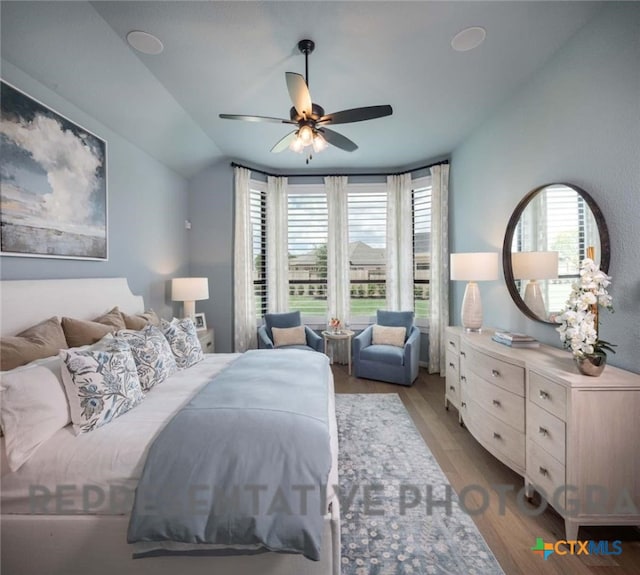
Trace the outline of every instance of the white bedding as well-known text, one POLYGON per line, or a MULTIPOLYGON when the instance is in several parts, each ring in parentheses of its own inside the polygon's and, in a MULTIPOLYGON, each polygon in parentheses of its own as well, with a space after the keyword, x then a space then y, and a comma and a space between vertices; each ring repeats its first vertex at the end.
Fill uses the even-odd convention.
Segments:
MULTIPOLYGON (((143 468, 148 447, 167 421, 201 388, 215 375, 237 358, 240 354, 206 354, 203 361, 188 369, 179 372, 149 391, 141 404, 103 427, 79 436, 74 435, 70 425, 58 432, 37 451, 17 472, 11 473, 6 464, 3 437, 2 444, 2 486, 1 501, 3 514, 51 514, 55 515, 86 514, 118 515, 129 513, 132 497, 143 468)), ((329 403, 332 463, 328 486, 337 485, 337 430, 335 426, 333 385, 331 385, 329 403)), ((328 504, 333 490, 328 487, 328 504)))

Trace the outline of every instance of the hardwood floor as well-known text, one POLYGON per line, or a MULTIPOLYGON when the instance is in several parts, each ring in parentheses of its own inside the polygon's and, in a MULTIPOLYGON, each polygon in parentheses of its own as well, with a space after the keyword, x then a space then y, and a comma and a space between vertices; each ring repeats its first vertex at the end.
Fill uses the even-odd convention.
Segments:
MULTIPOLYGON (((579 534, 579 540, 622 540, 622 553, 617 556, 573 555, 552 555, 546 561, 531 551, 538 537, 550 543, 564 538, 564 521, 550 506, 538 516, 533 516, 538 498, 532 504, 526 501, 518 502, 515 495, 523 488, 523 479, 492 456, 459 424, 457 411, 452 407, 448 412, 444 407, 444 379, 427 373, 422 368, 419 378, 411 388, 360 379, 348 375, 347 366, 333 365, 336 393, 397 393, 410 414, 417 428, 456 492, 470 485, 481 485, 492 494, 488 508, 484 513, 475 515, 473 519, 507 575, 640 575, 640 529, 633 527, 581 527, 579 534), (498 485, 513 486, 504 499, 506 503, 501 512, 497 493, 491 486, 498 485), (524 509, 530 510, 530 514, 525 513, 524 509)), ((467 501, 469 508, 474 503, 480 506, 480 497, 474 499, 470 496, 467 501)))

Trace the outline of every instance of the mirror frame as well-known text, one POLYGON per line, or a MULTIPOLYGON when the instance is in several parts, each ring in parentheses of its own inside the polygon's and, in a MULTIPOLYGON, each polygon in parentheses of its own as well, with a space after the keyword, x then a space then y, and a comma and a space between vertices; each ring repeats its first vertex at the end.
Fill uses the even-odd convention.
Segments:
POLYGON ((562 182, 551 182, 538 187, 531 191, 519 202, 509 220, 505 233, 502 252, 503 271, 506 284, 512 299, 518 308, 530 319, 551 325, 560 325, 541 318, 534 314, 525 303, 516 285, 512 267, 511 248, 516 227, 524 210, 537 194, 546 187, 554 185, 562 185, 572 189, 584 199, 591 210, 595 220, 600 238, 600 268, 603 272, 608 273, 610 258, 610 240, 607 226, 604 217, 597 204, 589 194, 578 186, 562 182))

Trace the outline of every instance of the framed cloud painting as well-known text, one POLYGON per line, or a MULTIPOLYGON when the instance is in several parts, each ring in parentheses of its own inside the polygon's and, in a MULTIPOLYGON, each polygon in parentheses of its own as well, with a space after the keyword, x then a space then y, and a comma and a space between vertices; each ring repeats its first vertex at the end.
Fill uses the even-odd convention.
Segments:
POLYGON ((1 85, 0 148, 0 250, 2 255, 107 260, 107 211, 106 142, 3 81, 1 85))

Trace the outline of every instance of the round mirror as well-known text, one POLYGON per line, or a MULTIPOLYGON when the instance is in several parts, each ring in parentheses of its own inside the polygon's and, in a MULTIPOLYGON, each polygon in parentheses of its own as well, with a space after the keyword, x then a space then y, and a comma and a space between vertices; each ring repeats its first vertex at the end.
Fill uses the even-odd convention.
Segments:
POLYGON ((564 307, 571 291, 571 285, 579 276, 580 262, 590 254, 603 272, 608 273, 610 254, 609 237, 605 221, 596 203, 585 191, 574 185, 558 183, 539 187, 528 193, 517 206, 508 223, 503 245, 503 266, 506 283, 512 298, 520 310, 532 319, 551 324, 557 323, 556 318, 564 307))

